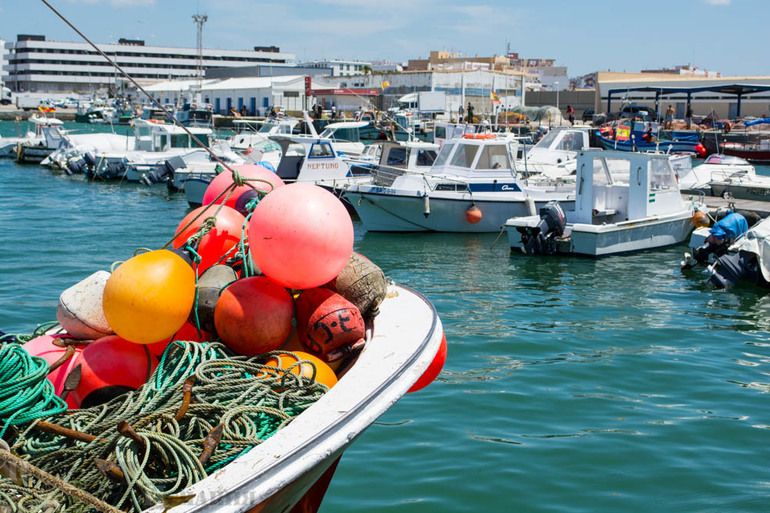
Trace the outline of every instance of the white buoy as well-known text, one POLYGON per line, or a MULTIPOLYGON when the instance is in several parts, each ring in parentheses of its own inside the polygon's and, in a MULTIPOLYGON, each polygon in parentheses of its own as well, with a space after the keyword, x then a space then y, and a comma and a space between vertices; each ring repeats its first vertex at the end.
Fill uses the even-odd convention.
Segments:
POLYGON ((527 195, 525 198, 525 204, 528 212, 530 216, 533 216, 538 215, 537 213, 535 201, 531 196, 527 195))
POLYGON ((426 218, 430 215, 431 211, 430 210, 430 199, 426 192, 424 196, 424 211, 423 213, 426 218))
POLYGON ((103 294, 105 286, 110 274, 105 271, 98 271, 80 282, 65 290, 60 296, 57 311, 57 320, 66 331, 74 338, 84 340, 94 340, 109 335, 114 334, 105 317, 102 305, 103 294))

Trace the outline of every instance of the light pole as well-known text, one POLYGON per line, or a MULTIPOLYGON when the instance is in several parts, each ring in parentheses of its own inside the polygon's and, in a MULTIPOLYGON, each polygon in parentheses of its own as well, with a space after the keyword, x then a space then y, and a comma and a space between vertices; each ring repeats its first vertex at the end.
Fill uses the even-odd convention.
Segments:
MULTIPOLYGON (((556 107, 558 111, 559 109, 559 82, 555 80, 554 84, 556 92, 556 107)), ((559 117, 559 121, 560 121, 559 125, 561 126, 561 121, 562 117, 560 112, 559 117)))

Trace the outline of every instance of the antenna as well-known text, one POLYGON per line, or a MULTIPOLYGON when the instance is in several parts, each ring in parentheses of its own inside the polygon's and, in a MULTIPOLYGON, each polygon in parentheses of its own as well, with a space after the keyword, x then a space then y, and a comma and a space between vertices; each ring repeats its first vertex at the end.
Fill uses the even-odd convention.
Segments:
POLYGON ((202 86, 203 70, 203 25, 207 20, 208 18, 206 14, 196 14, 191 17, 197 25, 197 53, 196 66, 198 81, 198 87, 200 91, 202 86))

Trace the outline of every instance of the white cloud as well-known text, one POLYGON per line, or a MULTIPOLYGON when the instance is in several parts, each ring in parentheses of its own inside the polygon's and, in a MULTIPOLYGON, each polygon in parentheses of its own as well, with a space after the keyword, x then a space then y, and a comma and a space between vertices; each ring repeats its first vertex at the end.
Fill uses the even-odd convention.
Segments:
POLYGON ((732 0, 704 0, 704 2, 710 5, 719 6, 725 6, 730 5, 732 0))

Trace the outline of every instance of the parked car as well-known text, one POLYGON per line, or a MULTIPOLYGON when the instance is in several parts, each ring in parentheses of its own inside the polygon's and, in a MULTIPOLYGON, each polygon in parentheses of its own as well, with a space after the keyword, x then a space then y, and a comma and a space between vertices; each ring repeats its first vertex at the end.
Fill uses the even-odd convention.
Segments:
POLYGON ((583 112, 582 116, 582 120, 584 124, 585 123, 593 121, 595 110, 593 109, 587 109, 583 112))
POLYGON ((660 121, 660 116, 653 108, 649 107, 631 104, 623 106, 620 112, 620 118, 641 118, 642 121, 660 121))

